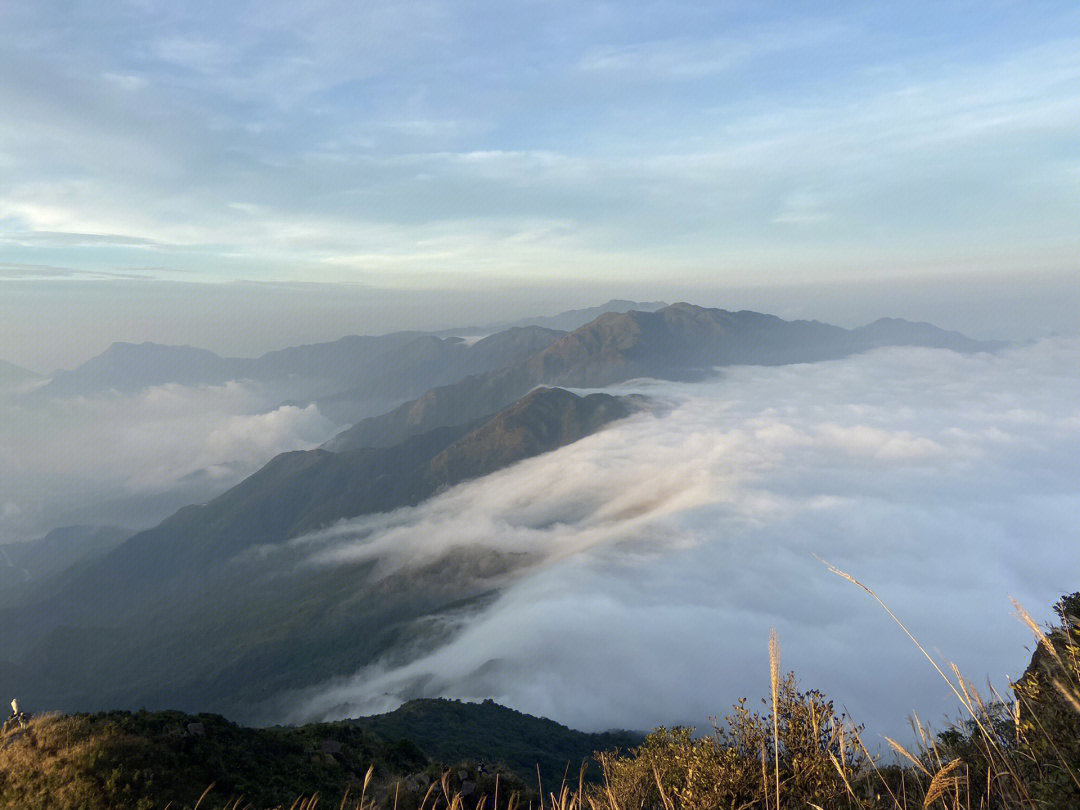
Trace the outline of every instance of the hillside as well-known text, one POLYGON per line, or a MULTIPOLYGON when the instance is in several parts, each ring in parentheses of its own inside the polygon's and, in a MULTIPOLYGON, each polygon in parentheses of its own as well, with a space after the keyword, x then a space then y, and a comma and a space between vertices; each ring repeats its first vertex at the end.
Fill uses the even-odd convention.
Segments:
POLYGON ((206 809, 315 807, 315 798, 329 806, 403 810, 524 806, 555 794, 563 810, 743 807, 826 807, 844 810, 916 810, 985 807, 1073 808, 1080 797, 1076 774, 1080 764, 1080 657, 1077 653, 1080 594, 1072 593, 1056 602, 1060 623, 1044 630, 1031 622, 1039 643, 1010 696, 984 702, 964 679, 943 675, 964 707, 959 718, 937 733, 918 723, 916 746, 892 743, 893 755, 872 755, 859 725, 818 690, 800 688, 793 674, 774 673, 771 696, 754 712, 742 698, 728 715, 712 720, 713 733, 698 735, 688 728, 658 728, 646 737, 632 732, 584 733, 486 701, 413 700, 386 714, 292 727, 245 728, 216 715, 142 711, 32 717, 8 721, 0 734, 0 806, 28 810, 143 810, 165 807, 206 809), (583 762, 588 780, 579 787, 576 777, 583 762))
POLYGON ((156 712, 49 715, 32 718, 27 729, 8 731, 0 740, 0 806, 33 810, 139 808, 193 808, 205 790, 213 786, 210 797, 218 807, 224 799, 242 797, 257 807, 287 805, 299 796, 316 793, 338 802, 348 789, 357 792, 366 769, 372 766, 381 779, 422 769, 428 761, 414 745, 392 743, 360 728, 313 726, 271 729, 243 728, 217 715, 156 712))
POLYGON ((538 388, 533 391, 434 457, 428 466, 428 479, 444 486, 480 476, 526 458, 556 449, 593 433, 608 422, 625 417, 645 407, 647 401, 641 396, 616 397, 599 393, 581 397, 559 388, 538 388))
POLYGON ((36 586, 33 601, 0 612, 0 620, 12 629, 0 660, 0 679, 17 693, 62 710, 146 706, 220 711, 240 719, 255 719, 277 695, 335 675, 343 675, 396 649, 419 649, 446 639, 438 618, 481 605, 514 567, 523 563, 519 556, 459 549, 451 566, 439 561, 386 576, 378 571, 375 559, 329 566, 302 564, 308 551, 285 541, 341 520, 415 505, 444 488, 574 441, 644 406, 641 397, 578 396, 560 389, 539 389, 504 412, 476 424, 436 429, 389 448, 366 448, 338 454, 324 450, 284 453, 212 502, 184 508, 158 526, 134 535, 86 566, 62 573, 36 586))
POLYGON ((373 777, 367 795, 384 803, 397 792, 399 806, 417 806, 430 785, 437 785, 447 766, 489 792, 498 772, 505 796, 516 790, 529 799, 535 789, 538 771, 545 784, 556 784, 568 768, 574 773, 597 751, 624 750, 641 742, 644 735, 630 732, 587 734, 486 701, 483 705, 445 700, 413 701, 388 714, 340 722, 266 728, 248 728, 211 714, 185 714, 177 711, 50 715, 30 719, 27 729, 12 728, 0 736, 0 806, 48 810, 127 808, 192 808, 206 789, 213 786, 207 799, 215 805, 239 796, 255 807, 288 806, 298 797, 316 794, 332 808, 348 793, 358 800, 369 767, 373 777))
MULTIPOLYGON (((535 780, 538 768, 546 784, 554 788, 567 773, 575 781, 583 762, 590 765, 594 751, 626 751, 644 741, 644 734, 630 731, 616 731, 588 734, 572 730, 551 720, 522 713, 502 706, 490 700, 474 703, 443 699, 421 699, 409 701, 392 712, 344 721, 340 725, 349 728, 361 728, 389 740, 406 739, 413 741, 431 758, 448 763, 464 758, 502 765, 529 783, 535 780)), ((594 766, 592 776, 599 774, 594 766)))

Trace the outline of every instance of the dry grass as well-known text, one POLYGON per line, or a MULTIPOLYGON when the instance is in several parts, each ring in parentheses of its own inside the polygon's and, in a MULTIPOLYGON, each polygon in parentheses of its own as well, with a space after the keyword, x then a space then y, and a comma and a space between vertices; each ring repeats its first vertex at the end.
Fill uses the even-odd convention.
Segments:
MULTIPOLYGON (((1061 625, 1046 631, 1017 605, 1017 612, 1039 642, 1030 667, 1012 687, 1010 696, 982 695, 954 666, 937 662, 872 590, 848 573, 829 568, 867 593, 888 613, 951 689, 966 716, 962 722, 935 734, 913 715, 914 750, 886 737, 892 753, 888 760, 872 755, 858 727, 819 692, 799 690, 793 674, 781 675, 779 642, 774 631, 769 637, 770 697, 761 701, 765 714, 752 711, 743 699, 707 736, 697 736, 689 729, 658 729, 639 747, 622 755, 607 753, 596 755, 602 777, 600 785, 586 785, 583 775, 546 793, 541 783, 528 810, 780 810, 784 808, 817 808, 821 810, 991 810, 995 808, 1080 808, 1080 620, 1080 593, 1059 602, 1061 625)), ((83 720, 44 715, 33 719, 28 729, 7 733, 0 741, 0 794, 11 808, 150 808, 134 796, 129 803, 102 803, 100 786, 84 779, 59 779, 76 773, 101 750, 77 726, 83 720), (22 773, 20 792, 12 792, 13 773, 22 773), (29 801, 45 792, 46 803, 29 801)), ((344 797, 337 810, 524 810, 519 793, 501 794, 498 777, 491 793, 465 795, 447 770, 416 803, 399 807, 401 784, 381 787, 378 800, 371 793, 373 770, 368 769, 357 798, 344 797)), ((211 785, 195 805, 196 810, 256 810, 240 797, 215 802, 211 785)), ((280 806, 279 810, 318 810, 318 795, 280 806)), ((116 736, 108 742, 117 750, 136 750, 141 741, 116 736)))
POLYGON ((888 738, 895 759, 891 764, 871 755, 857 726, 845 717, 835 717, 817 692, 799 692, 792 676, 780 677, 778 639, 770 634, 770 712, 768 718, 749 712, 742 701, 713 737, 697 738, 681 730, 660 730, 628 757, 600 757, 605 783, 597 790, 552 796, 551 810, 733 810, 799 808, 870 810, 989 810, 993 808, 1080 808, 1080 619, 1080 594, 1064 597, 1058 606, 1061 625, 1046 631, 1017 605, 1017 613, 1037 637, 1038 649, 1027 672, 1013 686, 1008 699, 994 692, 985 697, 953 665, 938 663, 873 590, 846 572, 829 568, 870 595, 892 618, 952 690, 965 714, 965 721, 934 734, 914 715, 911 723, 917 742, 915 752, 888 738))

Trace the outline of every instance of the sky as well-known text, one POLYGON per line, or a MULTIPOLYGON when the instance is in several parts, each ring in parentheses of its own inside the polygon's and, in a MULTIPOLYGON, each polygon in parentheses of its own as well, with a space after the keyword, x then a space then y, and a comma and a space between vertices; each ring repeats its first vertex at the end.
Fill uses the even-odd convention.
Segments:
MULTIPOLYGON (((1075 286, 1080 239, 1080 8, 1071 2, 681 3, 290 2, 178 3, 0 2, 0 308, 8 325, 0 337, 0 358, 44 370, 80 362, 115 339, 154 339, 226 349, 231 337, 202 313, 230 313, 252 333, 244 352, 277 348, 259 321, 294 306, 298 338, 327 339, 368 327, 374 331, 490 315, 493 301, 516 315, 530 305, 591 306, 613 296, 728 301, 733 291, 817 288, 916 282, 941 288, 1005 285, 1037 273, 1036 295, 1055 300, 1075 286), (345 301, 361 316, 325 316, 345 301)), ((1006 307, 988 300, 978 326, 989 332, 1006 307)), ((1046 327, 1032 315, 1023 328, 1046 327)), ((1072 319, 1051 318, 1054 331, 1072 319)))

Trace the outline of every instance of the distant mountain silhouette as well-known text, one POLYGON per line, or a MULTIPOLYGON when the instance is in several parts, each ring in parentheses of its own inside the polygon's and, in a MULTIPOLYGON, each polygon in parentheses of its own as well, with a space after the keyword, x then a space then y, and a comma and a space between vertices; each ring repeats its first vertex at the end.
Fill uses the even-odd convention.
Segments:
POLYGON ((777 317, 749 311, 731 312, 678 303, 653 312, 605 313, 509 369, 471 377, 454 384, 437 387, 387 413, 362 420, 327 443, 327 449, 339 450, 392 445, 418 433, 471 420, 516 401, 534 386, 600 387, 639 377, 684 380, 701 379, 718 366, 738 364, 780 365, 833 359, 885 345, 931 346, 965 352, 995 350, 1000 344, 976 341, 929 325, 888 319, 853 331, 815 321, 786 321, 777 317))
POLYGON ((116 527, 79 525, 57 528, 38 539, 0 545, 0 605, 24 598, 47 579, 62 572, 81 567, 102 556, 131 534, 128 530, 116 527))
MULTIPOLYGON (((212 385, 235 379, 248 379, 270 384, 296 382, 292 395, 317 400, 325 415, 347 421, 361 402, 385 403, 416 396, 431 387, 455 382, 464 377, 508 367, 547 347, 570 329, 574 329, 604 313, 656 309, 665 305, 661 302, 641 303, 614 299, 602 306, 525 319, 496 328, 470 327, 433 334, 419 331, 407 331, 375 336, 351 335, 332 341, 285 348, 253 358, 225 358, 205 349, 151 343, 115 343, 103 352, 72 370, 58 371, 40 392, 49 396, 88 395, 110 390, 128 393, 161 384, 212 385), (491 333, 477 342, 463 341, 462 335, 491 333)), ((0 384, 38 377, 31 372, 0 360, 0 384)))
POLYGON ((536 326, 570 332, 607 313, 623 313, 631 311, 653 311, 666 307, 667 303, 662 301, 648 302, 638 302, 622 299, 613 299, 599 306, 570 310, 551 316, 541 316, 522 319, 511 324, 512 327, 536 326))
POLYGON ((536 327, 513 327, 469 344, 455 337, 443 339, 429 335, 418 338, 397 350, 381 355, 377 363, 358 365, 335 378, 343 382, 325 387, 334 389, 334 393, 319 397, 316 401, 322 413, 339 422, 351 422, 370 412, 372 399, 389 404, 415 396, 435 385, 454 383, 470 375, 483 374, 509 367, 518 363, 550 345, 562 336, 562 332, 536 327))
POLYGON ((455 337, 442 337, 416 332, 404 332, 381 336, 350 336, 336 341, 288 348, 251 359, 223 358, 205 349, 149 343, 115 343, 102 353, 73 370, 59 372, 36 392, 37 396, 86 396, 112 390, 132 394, 148 387, 172 383, 187 385, 219 385, 231 380, 250 380, 267 386, 287 401, 317 402, 324 415, 345 423, 419 394, 436 384, 455 382, 469 375, 486 373, 513 365, 555 342, 564 333, 538 327, 523 327, 505 330, 474 343, 455 337))
POLYGON ((654 311, 669 305, 664 301, 640 302, 623 299, 613 299, 602 305, 565 311, 555 315, 526 317, 514 321, 465 326, 460 326, 438 332, 441 336, 469 336, 494 334, 504 330, 516 328, 538 327, 565 332, 570 332, 590 322, 604 313, 621 313, 633 310, 654 311))
POLYGON ((113 344, 101 354, 89 360, 73 370, 57 372, 37 393, 55 396, 79 396, 110 390, 133 392, 151 386, 173 383, 188 385, 203 384, 219 384, 237 376, 241 367, 241 361, 222 358, 210 351, 189 346, 173 346, 147 342, 139 344, 120 342, 113 344))
POLYGON ((866 348, 896 345, 914 345, 935 348, 942 348, 965 352, 988 351, 1003 347, 1006 343, 995 341, 976 341, 954 331, 946 331, 925 322, 915 322, 894 318, 882 318, 872 323, 852 330, 856 340, 866 348))
POLYGON ((4 361, 0 360, 0 386, 17 385, 40 379, 41 375, 23 367, 4 361))

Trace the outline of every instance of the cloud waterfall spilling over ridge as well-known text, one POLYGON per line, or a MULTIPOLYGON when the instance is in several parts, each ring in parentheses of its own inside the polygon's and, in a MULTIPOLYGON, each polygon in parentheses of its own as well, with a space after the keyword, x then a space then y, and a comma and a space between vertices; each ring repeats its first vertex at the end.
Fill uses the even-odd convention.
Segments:
POLYGON ((719 380, 703 384, 629 383, 671 407, 633 417, 569 446, 446 492, 420 506, 349 522, 296 542, 318 567, 373 557, 388 571, 433 563, 463 547, 486 547, 512 554, 520 562, 493 603, 460 621, 443 646, 406 663, 375 665, 297 696, 295 718, 340 717, 384 709, 405 698, 427 695, 493 699, 582 728, 641 727, 680 722, 703 725, 739 697, 767 694, 769 626, 780 631, 784 667, 796 669, 805 685, 823 689, 875 732, 904 736, 909 711, 934 723, 954 708, 947 689, 898 629, 865 594, 826 570, 815 553, 871 584, 925 645, 954 661, 976 684, 1020 673, 1027 661, 1028 631, 1011 617, 1010 595, 1041 616, 1059 593, 1080 589, 1076 536, 1080 497, 1080 341, 1050 340, 989 355, 921 349, 886 349, 834 362, 772 368, 730 367, 719 380))

